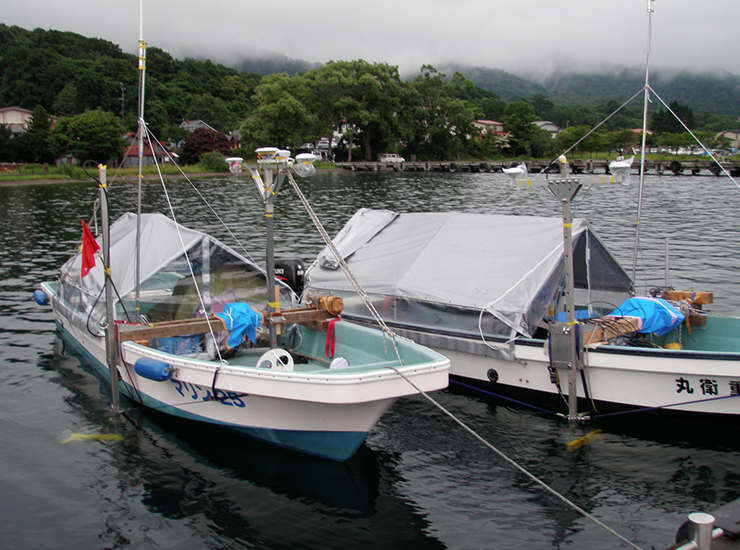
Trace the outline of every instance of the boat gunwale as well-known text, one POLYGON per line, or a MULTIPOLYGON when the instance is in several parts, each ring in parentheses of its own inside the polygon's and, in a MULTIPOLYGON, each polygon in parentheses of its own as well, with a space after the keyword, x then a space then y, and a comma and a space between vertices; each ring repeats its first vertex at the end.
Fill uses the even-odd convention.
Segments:
MULTIPOLYGON (((694 360, 701 359, 723 361, 740 361, 740 352, 724 351, 675 350, 671 349, 604 344, 596 347, 588 348, 587 353, 619 355, 632 355, 694 360)), ((415 332, 439 336, 445 338, 455 338, 463 340, 476 342, 483 346, 487 343, 496 344, 502 349, 508 349, 509 340, 505 336, 489 335, 484 341, 479 336, 447 329, 424 327, 418 325, 410 326, 385 320, 385 323, 391 328, 411 333, 415 332)), ((541 339, 519 337, 514 340, 514 345, 532 348, 543 348, 547 340, 541 339)), ((343 319, 367 326, 372 326, 368 318, 343 314, 343 319)), ((740 321, 740 316, 731 318, 740 321)))
POLYGON ((397 358, 385 365, 382 361, 373 363, 373 368, 351 367, 344 369, 324 369, 320 371, 292 371, 226 363, 221 364, 217 361, 176 355, 160 350, 155 350, 134 342, 125 342, 121 344, 122 351, 129 351, 152 359, 164 361, 174 368, 180 368, 203 372, 214 376, 218 370, 219 376, 231 375, 242 378, 253 378, 267 380, 277 380, 316 384, 355 384, 359 382, 367 383, 390 378, 398 378, 398 371, 405 376, 414 376, 449 369, 449 360, 441 355, 439 360, 400 366, 395 366, 397 358), (346 372, 350 369, 355 369, 354 372, 346 372))

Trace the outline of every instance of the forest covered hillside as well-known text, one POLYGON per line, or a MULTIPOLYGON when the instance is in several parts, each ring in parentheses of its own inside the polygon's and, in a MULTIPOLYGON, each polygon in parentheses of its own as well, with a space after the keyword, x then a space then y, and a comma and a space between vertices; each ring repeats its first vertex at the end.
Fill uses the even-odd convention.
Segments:
MULTIPOLYGON (((54 115, 72 115, 96 108, 123 114, 125 127, 135 127, 137 83, 136 56, 123 52, 119 46, 108 41, 67 32, 37 29, 32 31, 0 23, 0 105, 33 108, 39 104, 54 115)), ((178 125, 184 119, 202 119, 220 130, 234 129, 254 106, 252 94, 264 75, 279 73, 298 74, 317 68, 317 64, 281 57, 242 60, 234 63, 235 68, 189 57, 180 61, 158 47, 148 48, 147 119, 152 126, 161 130, 178 125)), ((640 69, 623 68, 607 74, 558 74, 541 83, 531 81, 498 69, 451 64, 437 69, 451 77, 454 72, 460 72, 478 88, 496 94, 505 102, 544 97, 555 104, 570 107, 590 107, 604 105, 612 101, 623 102, 644 87, 644 75, 640 69)), ((719 74, 669 73, 654 69, 651 81, 652 87, 666 103, 676 101, 696 111, 735 117, 740 116, 740 77, 729 73, 719 74)))
MULTIPOLYGON (((569 106, 592 106, 604 104, 613 99, 621 103, 643 90, 645 82, 644 68, 620 68, 608 73, 561 73, 551 76, 541 83, 532 82, 501 70, 452 64, 443 68, 447 71, 459 71, 480 88, 496 93, 505 101, 513 101, 531 97, 536 94, 541 94, 558 104, 569 106)), ((667 105, 675 101, 688 106, 696 112, 707 112, 719 115, 740 116, 740 77, 729 72, 717 73, 706 73, 666 71, 656 67, 651 72, 650 86, 667 105)), ((661 106, 656 99, 656 107, 661 106)))
MULTIPOLYGON (((368 161, 381 152, 396 152, 420 159, 485 158, 516 156, 543 157, 578 143, 592 152, 631 147, 642 121, 642 101, 620 108, 626 98, 641 96, 645 81, 639 70, 624 69, 608 75, 564 74, 538 84, 498 69, 422 65, 418 73, 401 77, 397 66, 360 60, 332 61, 317 65, 281 57, 238 62, 238 68, 193 58, 177 59, 151 44, 147 49, 145 120, 153 135, 176 145, 193 136, 181 126, 182 121, 202 120, 225 140, 230 132, 246 151, 270 142, 294 150, 328 136, 339 136, 337 145, 350 159, 356 147, 368 161), (564 130, 553 140, 553 134, 533 123, 547 119, 564 130), (481 131, 481 120, 497 121, 503 126, 497 131, 481 131), (583 138, 598 121, 605 121, 598 134, 583 142, 583 138)), ((0 107, 19 107, 34 111, 34 131, 42 120, 45 133, 49 115, 60 118, 55 128, 56 146, 33 142, 34 132, 12 142, 8 126, 0 127, 8 159, 32 159, 42 158, 48 151, 64 154, 80 133, 73 128, 98 118, 116 137, 136 129, 139 81, 138 58, 111 42, 74 33, 39 29, 32 31, 0 24, 0 107)), ((740 78, 733 75, 669 75, 656 71, 652 83, 655 90, 682 122, 676 121, 654 96, 649 125, 667 147, 677 148, 685 141, 684 128, 703 132, 703 140, 714 140, 718 132, 737 127, 740 110, 740 78)), ((191 160, 197 160, 205 150, 201 146, 191 160)), ((110 145, 114 152, 122 149, 118 143, 110 145)))

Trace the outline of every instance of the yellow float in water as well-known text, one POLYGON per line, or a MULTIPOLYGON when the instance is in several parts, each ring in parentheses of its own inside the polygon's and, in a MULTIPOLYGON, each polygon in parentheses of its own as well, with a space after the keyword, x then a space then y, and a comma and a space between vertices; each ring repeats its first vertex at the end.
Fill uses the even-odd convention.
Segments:
POLYGON ((96 440, 99 441, 123 441, 124 437, 120 434, 115 433, 95 434, 73 433, 67 438, 60 442, 64 444, 74 441, 96 440))
POLYGON ((581 437, 567 444, 567 451, 572 452, 578 449, 595 441, 599 440, 603 437, 601 429, 597 429, 584 436, 581 437))

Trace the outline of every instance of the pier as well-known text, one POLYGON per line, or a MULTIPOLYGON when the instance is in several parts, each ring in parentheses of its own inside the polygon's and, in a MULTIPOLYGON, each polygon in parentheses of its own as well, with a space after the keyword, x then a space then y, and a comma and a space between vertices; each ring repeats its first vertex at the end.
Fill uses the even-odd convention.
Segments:
MULTIPOLYGON (((353 171, 439 172, 501 172, 503 168, 517 166, 521 162, 505 161, 426 161, 394 163, 362 161, 335 163, 339 167, 353 171)), ((659 161, 645 161, 645 172, 660 175, 711 175, 718 176, 723 173, 719 165, 710 160, 663 160, 659 161)), ((599 159, 588 159, 584 160, 568 160, 573 174, 609 174, 608 164, 612 161, 599 159)), ((558 173, 559 169, 556 164, 536 160, 526 162, 527 168, 530 174, 540 173, 545 170, 551 173, 558 173)), ((734 177, 740 176, 740 161, 722 161, 722 167, 734 177)), ((636 158, 632 168, 632 173, 639 173, 639 163, 636 158)))

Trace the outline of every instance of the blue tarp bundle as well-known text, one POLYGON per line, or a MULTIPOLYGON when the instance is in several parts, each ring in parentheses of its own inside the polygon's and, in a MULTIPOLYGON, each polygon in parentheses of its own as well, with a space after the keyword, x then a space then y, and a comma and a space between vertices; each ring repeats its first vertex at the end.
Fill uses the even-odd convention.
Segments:
POLYGON ((678 310, 665 300, 657 298, 645 297, 635 297, 627 300, 611 313, 610 316, 638 317, 642 319, 642 328, 637 331, 646 334, 654 333, 661 337, 682 324, 686 317, 678 310))
POLYGON ((261 314, 252 309, 247 303, 230 303, 225 306, 222 313, 215 314, 224 320, 230 332, 227 344, 229 348, 236 348, 242 343, 244 334, 249 338, 251 342, 256 343, 256 328, 261 325, 261 314))

